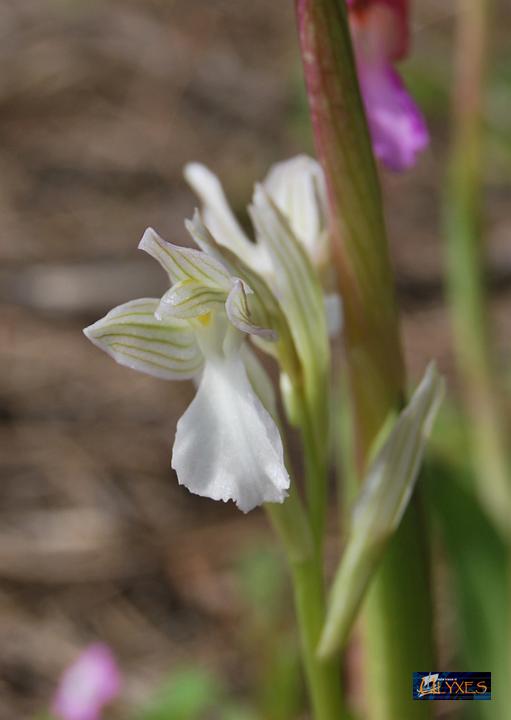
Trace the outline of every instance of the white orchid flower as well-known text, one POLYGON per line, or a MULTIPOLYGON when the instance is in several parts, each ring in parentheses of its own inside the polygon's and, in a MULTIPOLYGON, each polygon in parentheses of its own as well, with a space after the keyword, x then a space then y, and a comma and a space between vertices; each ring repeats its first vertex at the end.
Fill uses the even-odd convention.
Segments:
MULTIPOLYGON (((172 288, 160 299, 149 298, 131 301, 112 310, 102 319, 84 330, 87 337, 121 364, 163 379, 176 380, 198 378, 198 391, 193 401, 178 422, 172 456, 172 466, 176 471, 179 483, 185 485, 192 493, 223 501, 233 500, 244 513, 265 502, 284 502, 290 482, 284 463, 282 442, 277 426, 253 389, 242 358, 250 351, 243 343, 247 333, 267 339, 274 339, 273 331, 255 324, 251 307, 252 290, 243 280, 231 276, 223 264, 204 252, 169 244, 148 228, 139 246, 159 261, 169 275, 172 288)), ((207 233, 197 216, 189 227, 196 234, 207 233)), ((257 359, 253 355, 250 362, 252 368, 257 359)))
MULTIPOLYGON (((271 168, 262 184, 263 188, 274 204, 284 216, 314 265, 319 268, 327 261, 328 255, 326 184, 321 166, 313 158, 301 155, 276 164, 271 168)), ((229 248, 250 267, 268 278, 273 273, 273 263, 263 243, 251 241, 239 224, 227 200, 219 179, 204 165, 190 162, 185 168, 185 178, 203 203, 203 214, 205 223, 219 243, 229 248)))
POLYGON ((342 315, 340 297, 335 294, 324 295, 319 271, 325 266, 328 254, 326 185, 322 169, 316 161, 306 156, 299 156, 272 166, 263 183, 256 185, 249 213, 253 222, 255 242, 251 240, 241 227, 229 205, 219 179, 203 165, 194 162, 185 167, 185 177, 202 201, 204 222, 219 245, 241 260, 245 267, 263 277, 277 299, 285 315, 305 372, 309 376, 310 392, 318 381, 318 374, 324 376, 327 371, 328 345, 328 334, 335 335, 340 331, 342 315))

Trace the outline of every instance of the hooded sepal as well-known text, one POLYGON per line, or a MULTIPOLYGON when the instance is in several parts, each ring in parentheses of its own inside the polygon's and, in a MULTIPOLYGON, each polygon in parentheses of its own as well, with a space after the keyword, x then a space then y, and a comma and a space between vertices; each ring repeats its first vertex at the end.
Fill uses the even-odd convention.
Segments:
POLYGON ((305 155, 300 155, 273 165, 263 182, 263 186, 269 196, 287 220, 293 232, 304 248, 315 266, 320 267, 327 261, 329 252, 328 234, 327 197, 325 178, 321 167, 317 161, 305 155))

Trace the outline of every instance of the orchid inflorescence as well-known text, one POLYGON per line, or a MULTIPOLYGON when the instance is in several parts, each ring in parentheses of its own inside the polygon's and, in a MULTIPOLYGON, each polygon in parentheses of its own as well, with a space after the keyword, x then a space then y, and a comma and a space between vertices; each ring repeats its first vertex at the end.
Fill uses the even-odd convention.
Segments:
MULTIPOLYGON (((322 169, 315 160, 302 156, 274 165, 261 185, 257 184, 249 211, 256 234, 250 239, 232 212, 218 178, 204 166, 194 162, 186 167, 184 175, 204 205, 185 226, 199 249, 178 246, 165 241, 152 229, 146 230, 139 246, 158 261, 169 275, 170 288, 162 298, 143 298, 120 305, 83 332, 122 365, 168 380, 194 379, 199 385, 195 398, 178 423, 171 459, 179 481, 194 493, 218 500, 232 500, 245 512, 265 502, 284 502, 290 482, 275 413, 272 387, 254 351, 254 345, 279 360, 283 400, 291 423, 296 405, 301 403, 319 436, 326 432, 327 410, 321 396, 327 382, 329 363, 328 332, 339 327, 340 301, 335 294, 326 295, 322 287, 328 287, 329 246, 326 184, 322 169)), ((393 63, 405 55, 408 44, 407 4, 402 0, 347 0, 359 78, 375 152, 393 170, 409 167, 429 140, 424 121, 393 68, 393 63)))
POLYGON ((319 380, 328 367, 327 310, 333 326, 340 312, 332 295, 325 301, 318 274, 327 259, 326 202, 322 171, 316 162, 303 156, 274 166, 263 184, 256 187, 250 211, 256 230, 255 243, 246 236, 229 207, 218 179, 205 167, 194 163, 186 168, 185 175, 204 203, 203 216, 198 212, 185 225, 200 250, 177 246, 163 240, 153 229, 146 230, 139 246, 157 260, 167 272, 171 286, 161 299, 143 298, 122 304, 83 332, 122 365, 168 380, 196 379, 199 388, 193 401, 178 423, 171 461, 179 482, 192 492, 218 500, 233 500, 245 513, 264 502, 284 502, 290 483, 280 434, 272 413, 271 386, 249 341, 278 358, 284 376, 294 386, 302 383, 307 372, 319 380))

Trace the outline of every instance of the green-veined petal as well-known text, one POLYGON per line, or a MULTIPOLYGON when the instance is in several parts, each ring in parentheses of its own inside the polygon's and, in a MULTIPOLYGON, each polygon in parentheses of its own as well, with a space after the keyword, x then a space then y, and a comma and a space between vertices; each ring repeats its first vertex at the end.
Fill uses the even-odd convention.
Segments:
POLYGON ((316 160, 304 155, 300 155, 272 166, 263 183, 265 189, 275 204, 287 219, 294 233, 305 248, 314 265, 323 265, 328 256, 327 206, 327 198, 325 178, 320 164, 316 160))
POLYGON ((289 336, 287 321, 277 300, 267 284, 266 280, 251 268, 230 249, 219 244, 202 221, 199 212, 195 211, 193 218, 185 223, 188 230, 199 247, 224 265, 232 278, 238 278, 242 280, 245 291, 251 290, 247 299, 249 305, 251 326, 264 329, 271 328, 271 334, 263 335, 256 334, 253 339, 264 344, 264 349, 271 354, 276 353, 273 343, 277 337, 281 339, 289 336), (266 341, 270 339, 270 344, 266 341))
POLYGON ((263 328, 253 322, 253 314, 250 308, 250 300, 253 296, 253 292, 245 286, 242 280, 234 277, 232 289, 228 296, 225 304, 227 316, 233 325, 241 331, 252 335, 256 335, 266 340, 273 341, 277 340, 277 333, 273 330, 269 328, 263 328))
POLYGON ((292 231, 286 219, 262 187, 257 186, 250 211, 261 242, 266 246, 271 256, 275 275, 275 292, 286 317, 309 385, 308 391, 312 396, 316 391, 321 394, 320 385, 325 383, 329 362, 328 335, 322 289, 317 275, 305 250, 292 231))
POLYGON ((156 316, 161 319, 172 318, 190 319, 204 315, 212 311, 222 309, 226 300, 226 290, 207 286, 194 280, 188 279, 179 282, 172 286, 163 296, 156 312, 156 316))
POLYGON ((204 205, 202 210, 205 223, 216 239, 218 243, 230 249, 250 267, 263 274, 270 270, 269 257, 264 248, 252 242, 242 230, 227 201, 221 184, 217 177, 205 166, 199 163, 190 163, 185 168, 184 172, 185 178, 201 200, 204 205))

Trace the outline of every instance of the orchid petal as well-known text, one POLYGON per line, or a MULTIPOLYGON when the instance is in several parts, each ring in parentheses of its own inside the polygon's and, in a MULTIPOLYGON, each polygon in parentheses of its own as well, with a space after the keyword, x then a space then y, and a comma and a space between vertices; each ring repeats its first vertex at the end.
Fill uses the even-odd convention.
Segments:
POLYGON ((172 317, 186 319, 195 318, 204 315, 213 310, 218 310, 223 307, 226 299, 226 290, 209 287, 190 279, 181 281, 172 286, 163 296, 156 312, 156 317, 162 320, 172 317))
POLYGON ((230 249, 250 267, 264 274, 271 270, 267 254, 261 246, 252 242, 242 230, 227 201, 221 184, 217 177, 204 165, 197 163, 191 163, 185 166, 184 172, 185 178, 202 201, 204 222, 218 243, 230 249))
POLYGON ((350 25, 357 53, 367 60, 382 60, 397 61, 403 59, 408 53, 410 41, 410 29, 408 5, 408 0, 357 0, 353 2, 348 0, 350 25))
POLYGON ((152 228, 148 228, 144 233, 138 247, 145 251, 157 260, 167 272, 172 284, 182 281, 191 280, 199 282, 210 287, 230 289, 229 274, 219 261, 198 250, 174 245, 162 239, 152 228))
POLYGON ((242 332, 258 336, 266 340, 274 341, 278 338, 276 332, 271 329, 262 327, 254 323, 253 318, 253 314, 249 305, 249 298, 253 295, 253 291, 247 292, 247 288, 240 279, 236 278, 233 281, 233 287, 227 298, 225 306, 227 315, 232 324, 242 332))
POLYGON ((429 140, 429 134, 423 115, 406 89, 400 77, 389 63, 366 65, 360 60, 358 64, 361 87, 369 123, 375 155, 391 170, 401 171, 415 165, 417 155, 427 147, 429 140))
POLYGON ((275 291, 288 322, 298 352, 306 372, 325 374, 329 355, 326 322, 322 290, 318 278, 304 249, 293 233, 286 219, 278 209, 261 186, 257 186, 250 212, 260 238, 267 248, 278 280, 275 291))
POLYGON ((113 309, 106 316, 84 330, 84 334, 96 345, 107 353, 118 363, 138 371, 167 380, 182 380, 194 377, 201 369, 203 361, 202 353, 188 324, 178 319, 167 319, 163 322, 154 317, 160 301, 156 299, 146 298, 128 302, 113 309))
POLYGON ((207 167, 202 164, 194 162, 186 165, 184 171, 184 177, 200 199, 204 205, 204 215, 207 225, 216 237, 234 250, 243 253, 250 241, 243 231, 230 207, 219 179, 207 167))
POLYGON ((321 167, 317 161, 305 155, 301 155, 286 161, 275 164, 270 170, 262 185, 275 204, 287 219, 294 233, 303 245, 313 262, 320 264, 325 261, 328 249, 327 228, 327 195, 325 179, 321 167))
POLYGON ((284 463, 282 442, 276 425, 252 389, 240 356, 236 353, 224 359, 218 358, 207 360, 196 397, 178 422, 172 457, 172 467, 176 470, 179 483, 185 485, 191 493, 223 501, 233 500, 242 511, 246 512, 265 502, 284 502, 290 482, 284 463))

